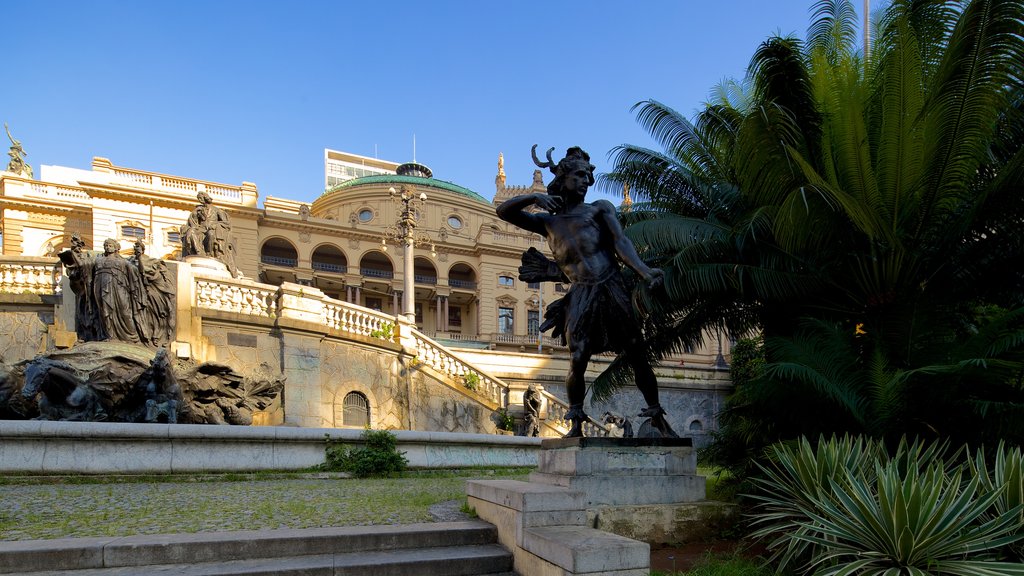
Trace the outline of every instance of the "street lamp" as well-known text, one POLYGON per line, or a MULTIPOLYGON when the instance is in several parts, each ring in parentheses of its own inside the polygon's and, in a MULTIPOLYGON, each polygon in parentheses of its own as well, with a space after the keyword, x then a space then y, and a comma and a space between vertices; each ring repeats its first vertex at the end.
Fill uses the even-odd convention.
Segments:
POLYGON ((401 208, 395 224, 386 228, 381 242, 382 250, 387 251, 387 239, 392 239, 404 246, 404 288, 402 313, 411 323, 415 323, 414 296, 414 247, 430 244, 432 257, 436 256, 436 249, 427 233, 416 233, 416 225, 420 213, 424 207, 427 196, 424 192, 416 196, 414 187, 403 185, 400 192, 393 187, 389 188, 389 194, 392 199, 401 208))

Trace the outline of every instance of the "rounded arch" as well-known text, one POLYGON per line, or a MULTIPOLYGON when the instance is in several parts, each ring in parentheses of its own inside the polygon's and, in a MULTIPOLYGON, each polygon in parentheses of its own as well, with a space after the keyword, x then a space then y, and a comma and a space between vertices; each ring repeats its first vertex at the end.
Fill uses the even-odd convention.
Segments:
POLYGON ((437 284, 437 270, 434 264, 429 258, 423 257, 414 257, 414 271, 415 281, 418 283, 433 284, 437 284))
POLYGON ((311 256, 311 265, 314 270, 337 273, 343 273, 347 272, 348 264, 347 258, 343 250, 331 243, 325 242, 315 247, 311 256))
POLYGON ((261 262, 266 264, 289 267, 296 267, 298 262, 298 252, 294 245, 287 239, 283 237, 275 236, 264 240, 261 246, 260 251, 261 262))
POLYGON ((376 396, 370 388, 362 382, 355 380, 351 380, 337 383, 331 390, 333 396, 332 409, 332 426, 337 428, 348 427, 345 418, 346 399, 355 393, 365 401, 367 415, 366 420, 367 424, 357 426, 362 429, 368 426, 372 428, 381 427, 386 423, 381 421, 381 414, 376 396))
POLYGON ((364 253, 361 257, 359 263, 361 275, 367 277, 390 278, 394 278, 394 266, 387 254, 378 250, 371 250, 364 253))
POLYGON ((449 285, 453 287, 458 287, 475 289, 478 277, 476 270, 466 262, 458 262, 449 267, 448 273, 449 285))
POLYGON ((357 391, 351 391, 346 394, 343 399, 343 425, 347 427, 353 427, 366 428, 370 426, 371 420, 371 413, 369 400, 365 395, 357 391))
POLYGON ((58 252, 66 248, 70 248, 70 237, 66 237, 62 233, 51 237, 40 245, 35 255, 44 256, 56 256, 58 252))

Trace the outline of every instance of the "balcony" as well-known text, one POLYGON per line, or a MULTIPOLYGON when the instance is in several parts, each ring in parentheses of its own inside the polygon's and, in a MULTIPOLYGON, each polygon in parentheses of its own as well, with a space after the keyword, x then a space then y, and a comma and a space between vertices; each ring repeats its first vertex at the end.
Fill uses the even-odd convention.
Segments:
POLYGON ((438 277, 434 276, 415 274, 414 279, 415 283, 419 284, 436 285, 437 283, 437 278, 438 277))
POLYGON ((393 271, 389 270, 385 270, 368 268, 362 267, 364 268, 360 268, 360 274, 365 277, 374 278, 389 279, 393 279, 394 275, 393 271))
POLYGON ((297 259, 277 256, 263 255, 261 257, 261 262, 265 264, 278 266, 289 267, 293 268, 297 266, 297 259))
POLYGON ((477 286, 477 282, 473 281, 465 280, 449 279, 448 283, 450 287, 455 288, 467 289, 472 290, 476 290, 477 286))
POLYGON ((317 271, 342 274, 347 273, 347 266, 340 264, 334 264, 323 262, 314 262, 312 264, 312 268, 317 271))

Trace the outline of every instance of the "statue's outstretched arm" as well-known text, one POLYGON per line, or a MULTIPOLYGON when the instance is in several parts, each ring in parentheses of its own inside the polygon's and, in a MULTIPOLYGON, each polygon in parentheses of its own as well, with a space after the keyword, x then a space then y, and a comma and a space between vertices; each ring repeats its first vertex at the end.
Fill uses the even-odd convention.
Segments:
POLYGON ((601 200, 594 203, 599 209, 598 216, 613 237, 614 247, 617 255, 625 264, 653 286, 661 283, 664 275, 660 269, 648 267, 637 253, 634 245, 625 234, 616 216, 614 206, 606 200, 601 200))

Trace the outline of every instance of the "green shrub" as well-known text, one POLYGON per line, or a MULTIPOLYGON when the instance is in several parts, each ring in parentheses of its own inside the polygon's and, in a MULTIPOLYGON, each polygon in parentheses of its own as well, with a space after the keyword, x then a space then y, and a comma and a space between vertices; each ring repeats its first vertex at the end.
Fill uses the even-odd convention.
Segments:
POLYGON ((509 431, 514 431, 515 427, 515 417, 510 414, 509 413, 506 408, 500 408, 495 412, 498 420, 498 429, 509 431))
POLYGON ((397 437, 389 431, 367 429, 361 434, 365 445, 353 447, 334 441, 327 437, 326 460, 320 469, 347 472, 356 477, 376 477, 389 476, 405 471, 408 462, 403 453, 397 450, 397 437))
MULTIPOLYGON (((758 502, 753 515, 756 536, 764 539, 780 570, 788 568, 816 574, 945 574, 970 575, 1024 574, 1023 564, 1002 562, 1012 552, 1010 546, 1024 537, 1021 504, 1000 510, 996 504, 1020 475, 1007 482, 990 478, 980 454, 973 465, 964 464, 959 450, 948 456, 946 446, 902 441, 892 458, 877 441, 846 437, 841 439, 820 440, 815 448, 805 438, 793 445, 776 444, 770 449, 769 464, 760 467, 764 475, 754 480, 760 491, 750 496, 758 502)), ((1001 445, 997 453, 997 462, 1009 462, 1001 445)))
POLYGON ((463 377, 463 383, 466 388, 470 390, 476 391, 478 389, 480 382, 480 375, 474 372, 468 372, 463 377))
POLYGON ((390 323, 386 322, 381 324, 380 328, 370 332, 370 336, 376 338, 389 341, 394 341, 394 325, 390 323))

